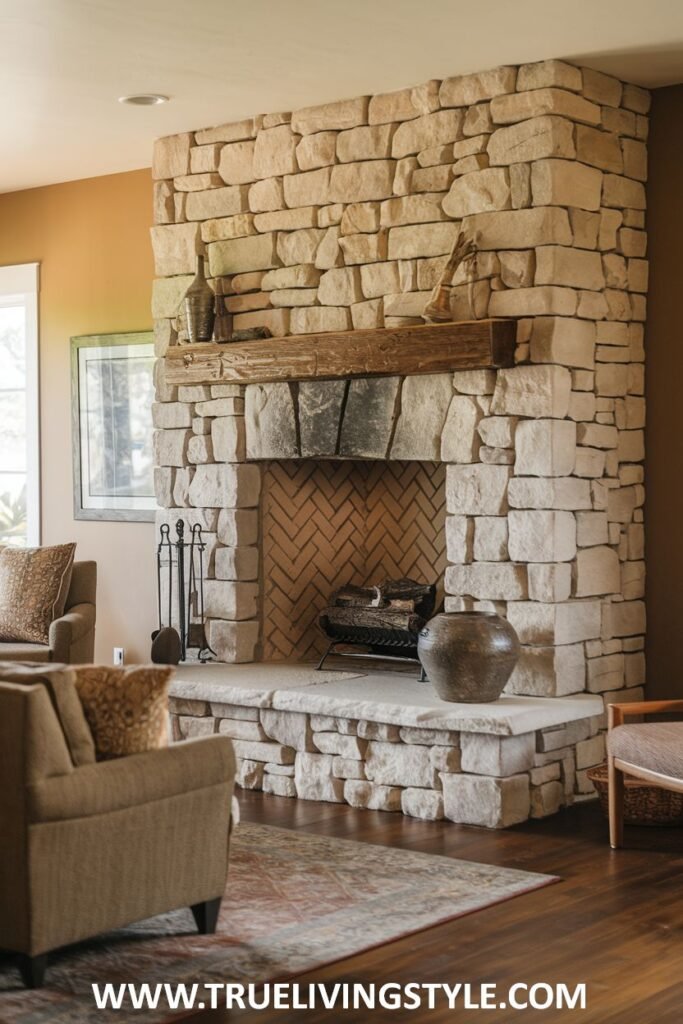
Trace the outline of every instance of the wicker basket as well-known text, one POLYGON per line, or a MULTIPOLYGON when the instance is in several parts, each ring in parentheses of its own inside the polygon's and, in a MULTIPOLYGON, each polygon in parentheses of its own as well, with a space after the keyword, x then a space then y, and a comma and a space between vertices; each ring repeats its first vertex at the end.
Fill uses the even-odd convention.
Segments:
MULTIPOLYGON (((624 820, 626 824, 653 826, 683 826, 683 794, 656 787, 632 776, 624 774, 625 791, 624 796, 624 820)), ((587 776, 592 782, 598 794, 604 815, 608 817, 608 765, 604 763, 587 771, 587 776)))

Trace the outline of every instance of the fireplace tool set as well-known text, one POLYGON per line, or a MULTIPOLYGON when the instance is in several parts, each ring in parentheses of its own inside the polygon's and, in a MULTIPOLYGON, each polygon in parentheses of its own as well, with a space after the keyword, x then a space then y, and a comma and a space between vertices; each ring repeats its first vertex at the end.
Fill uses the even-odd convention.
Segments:
POLYGON ((157 588, 159 628, 152 633, 151 657, 153 662, 163 664, 175 664, 186 660, 188 649, 197 649, 197 662, 202 663, 212 660, 215 655, 208 643, 206 633, 204 597, 204 557, 207 546, 199 524, 192 525, 189 542, 186 538, 184 521, 180 518, 175 525, 176 539, 172 540, 169 524, 161 524, 157 554, 157 588))
MULTIPOLYGON (((329 655, 419 664, 417 653, 418 634, 435 611, 437 588, 432 584, 422 584, 409 579, 386 580, 375 586, 365 587, 345 586, 334 593, 319 619, 320 628, 330 642, 317 667, 321 670, 329 655)), ((424 669, 420 671, 420 681, 425 681, 424 669)))

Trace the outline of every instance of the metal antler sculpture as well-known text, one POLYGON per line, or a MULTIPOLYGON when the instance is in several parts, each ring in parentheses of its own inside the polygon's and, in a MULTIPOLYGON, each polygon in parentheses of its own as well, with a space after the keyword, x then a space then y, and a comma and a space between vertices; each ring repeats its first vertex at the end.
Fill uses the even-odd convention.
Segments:
POLYGON ((453 319, 451 308, 451 292, 455 274, 460 265, 476 257, 476 246, 474 241, 459 231, 444 269, 422 314, 424 320, 429 323, 449 321, 453 319))

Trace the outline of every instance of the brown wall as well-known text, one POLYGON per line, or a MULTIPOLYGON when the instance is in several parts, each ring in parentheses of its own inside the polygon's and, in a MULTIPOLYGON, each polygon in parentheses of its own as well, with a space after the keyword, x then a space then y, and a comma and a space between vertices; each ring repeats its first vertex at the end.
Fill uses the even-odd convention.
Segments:
POLYGON ((151 183, 149 171, 143 170, 0 195, 0 265, 40 261, 40 376, 42 495, 42 543, 47 544, 76 540, 78 558, 96 559, 99 569, 97 645, 96 659, 110 663, 114 644, 127 647, 127 661, 147 659, 155 614, 153 524, 78 522, 73 519, 70 369, 70 337, 74 335, 150 329, 150 299, 153 270, 148 228, 151 220, 151 183))
POLYGON ((683 343, 681 337, 681 299, 683 280, 683 85, 657 90, 653 94, 649 147, 648 222, 650 273, 648 309, 646 380, 647 407, 646 458, 646 540, 648 629, 647 638, 648 696, 683 697, 683 670, 680 644, 683 633, 683 432, 681 428, 683 365, 683 343))

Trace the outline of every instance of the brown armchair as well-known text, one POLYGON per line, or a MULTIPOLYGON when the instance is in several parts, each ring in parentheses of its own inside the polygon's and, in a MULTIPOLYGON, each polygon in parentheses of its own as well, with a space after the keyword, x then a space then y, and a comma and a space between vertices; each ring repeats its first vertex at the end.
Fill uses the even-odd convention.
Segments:
POLYGON ((97 562, 92 561, 74 562, 71 582, 63 616, 53 621, 50 627, 48 644, 17 642, 0 642, 0 661, 49 662, 68 664, 81 664, 92 663, 94 655, 96 608, 97 562))
POLYGON ((64 705, 61 719, 46 686, 0 683, 0 948, 17 954, 26 985, 41 986, 50 950, 183 906, 191 907, 200 932, 214 932, 227 877, 230 813, 236 763, 230 739, 218 735, 177 743, 169 747, 98 763, 84 742, 77 758, 67 741, 63 726, 69 715, 71 731, 87 727, 78 702, 64 705))
POLYGON ((610 704, 608 710, 608 733, 607 740, 609 783, 609 818, 610 844, 615 850, 623 845, 624 773, 639 778, 653 785, 676 792, 683 792, 683 722, 667 722, 624 724, 624 717, 658 714, 683 713, 683 700, 668 700, 610 704))

